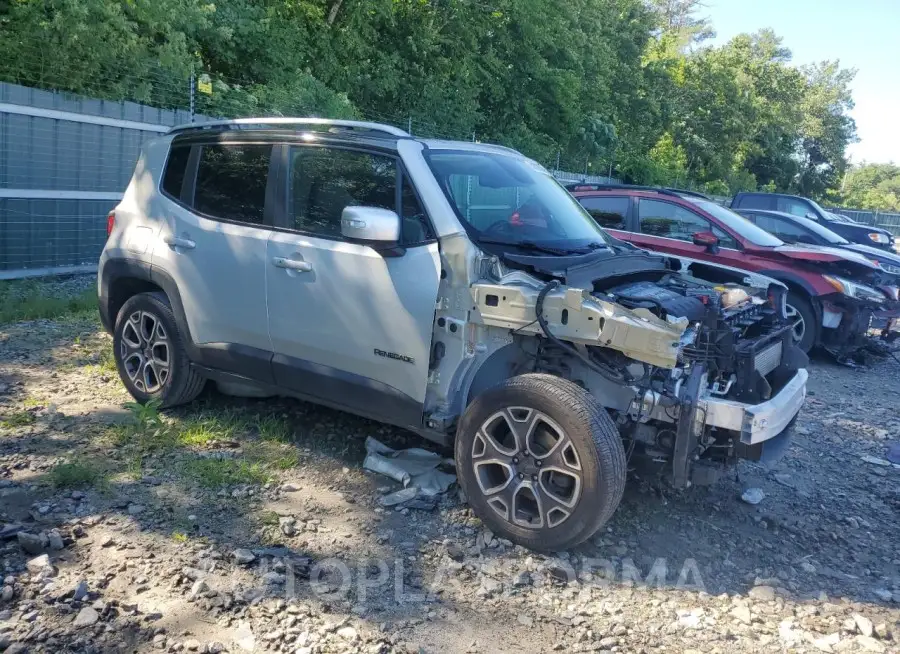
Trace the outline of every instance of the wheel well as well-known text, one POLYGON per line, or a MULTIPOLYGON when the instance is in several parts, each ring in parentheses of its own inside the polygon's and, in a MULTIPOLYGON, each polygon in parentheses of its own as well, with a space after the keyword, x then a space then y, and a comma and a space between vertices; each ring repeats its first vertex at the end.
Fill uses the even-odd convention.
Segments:
POLYGON ((821 307, 820 302, 805 289, 801 286, 795 283, 788 281, 782 281, 788 288, 789 292, 797 294, 807 300, 817 316, 821 317, 821 307))
POLYGON ((529 372, 521 369, 523 364, 527 361, 528 357, 520 347, 511 344, 503 347, 494 352, 480 365, 467 390, 465 404, 461 407, 462 411, 482 392, 521 372, 529 372))
POLYGON ((109 311, 110 321, 114 324, 120 310, 123 305, 133 296, 141 293, 150 292, 164 292, 162 288, 156 284, 144 279, 132 277, 121 277, 116 279, 110 284, 109 293, 109 311))

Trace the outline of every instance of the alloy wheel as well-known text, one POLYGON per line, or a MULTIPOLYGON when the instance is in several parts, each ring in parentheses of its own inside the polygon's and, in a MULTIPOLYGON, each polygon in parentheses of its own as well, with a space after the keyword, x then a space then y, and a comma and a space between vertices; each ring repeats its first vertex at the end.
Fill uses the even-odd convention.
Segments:
POLYGON ((559 424, 542 412, 526 407, 508 407, 491 415, 481 426, 473 441, 472 452, 472 463, 478 485, 488 504, 501 518, 517 526, 534 529, 558 526, 570 517, 580 499, 583 485, 581 461, 572 441, 559 424))
POLYGON ((788 320, 792 325, 792 330, 796 344, 802 342, 806 329, 805 321, 801 313, 796 308, 789 304, 786 305, 785 313, 788 320))
POLYGON ((171 366, 170 351, 170 342, 166 330, 159 317, 150 312, 141 310, 129 315, 122 331, 120 350, 120 357, 127 377, 138 391, 149 394, 155 393, 163 387, 169 379, 171 366))

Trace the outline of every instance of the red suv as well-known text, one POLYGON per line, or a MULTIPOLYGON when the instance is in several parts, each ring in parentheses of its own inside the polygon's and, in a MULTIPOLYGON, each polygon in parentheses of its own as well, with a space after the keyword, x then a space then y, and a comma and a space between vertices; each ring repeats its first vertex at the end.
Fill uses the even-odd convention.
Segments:
POLYGON ((820 344, 840 358, 847 355, 848 348, 855 346, 866 332, 873 311, 881 308, 887 297, 875 287, 880 283, 878 266, 861 255, 824 247, 788 245, 741 216, 700 194, 683 191, 643 187, 574 184, 567 187, 599 225, 615 237, 641 248, 729 266, 769 276, 786 284, 789 288, 787 314, 795 320, 794 334, 799 345, 805 352, 820 344))

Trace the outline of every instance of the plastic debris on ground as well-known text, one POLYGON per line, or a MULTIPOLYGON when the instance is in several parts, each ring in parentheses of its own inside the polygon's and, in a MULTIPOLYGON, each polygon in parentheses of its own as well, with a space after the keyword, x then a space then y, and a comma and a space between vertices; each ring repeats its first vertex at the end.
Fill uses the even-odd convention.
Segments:
POLYGON ((456 480, 456 475, 439 470, 441 466, 453 467, 453 460, 442 458, 439 454, 420 448, 412 448, 401 450, 396 450, 369 436, 365 443, 367 454, 362 466, 366 469, 384 475, 404 485, 403 489, 383 496, 380 500, 381 506, 390 507, 432 510, 436 507, 441 494, 445 493, 456 480))
POLYGON ((888 450, 886 457, 889 462, 896 465, 900 465, 900 443, 893 443, 889 445, 888 450))
POLYGON ((764 499, 765 495, 762 488, 747 488, 740 497, 745 502, 752 505, 757 505, 764 499))

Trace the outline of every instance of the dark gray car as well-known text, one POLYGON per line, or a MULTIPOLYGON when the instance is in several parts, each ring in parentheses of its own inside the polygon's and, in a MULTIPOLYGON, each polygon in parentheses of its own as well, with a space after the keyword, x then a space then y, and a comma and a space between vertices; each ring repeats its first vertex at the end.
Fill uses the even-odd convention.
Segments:
POLYGON ((780 212, 814 221, 852 242, 875 247, 879 249, 894 252, 894 236, 889 232, 881 228, 858 223, 844 216, 837 217, 824 209, 812 199, 784 194, 742 192, 735 195, 731 204, 732 209, 740 209, 774 211, 780 212))

